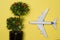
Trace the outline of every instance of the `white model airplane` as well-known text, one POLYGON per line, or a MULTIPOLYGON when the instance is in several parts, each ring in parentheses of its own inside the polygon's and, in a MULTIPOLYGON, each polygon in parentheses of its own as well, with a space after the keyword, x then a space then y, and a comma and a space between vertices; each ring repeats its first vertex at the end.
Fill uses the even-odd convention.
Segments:
POLYGON ((56 30, 56 19, 52 22, 44 22, 44 19, 48 11, 48 8, 47 8, 38 19, 36 22, 29 22, 32 24, 37 24, 39 29, 40 29, 42 34, 46 37, 48 37, 46 32, 44 28, 44 24, 53 24, 53 25, 56 30))

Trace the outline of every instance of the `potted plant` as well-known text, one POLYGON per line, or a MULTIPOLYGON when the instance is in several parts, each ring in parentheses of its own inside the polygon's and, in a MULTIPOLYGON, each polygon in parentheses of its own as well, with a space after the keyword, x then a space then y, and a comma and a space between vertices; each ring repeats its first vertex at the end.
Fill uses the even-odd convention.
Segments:
POLYGON ((12 4, 10 8, 10 9, 15 16, 16 17, 11 17, 7 19, 7 27, 10 31, 11 29, 10 34, 10 40, 22 40, 23 36, 23 32, 22 29, 24 25, 23 22, 23 16, 27 14, 29 11, 30 10, 28 5, 26 3, 20 2, 16 2, 12 4))

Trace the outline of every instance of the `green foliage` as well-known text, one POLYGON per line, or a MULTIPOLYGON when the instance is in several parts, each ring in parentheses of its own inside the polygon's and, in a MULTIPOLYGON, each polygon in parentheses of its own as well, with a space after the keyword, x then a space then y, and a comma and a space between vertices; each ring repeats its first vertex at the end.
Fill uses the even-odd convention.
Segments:
POLYGON ((25 3, 21 2, 14 2, 16 3, 12 4, 10 8, 11 10, 14 14, 14 15, 21 16, 22 15, 26 15, 27 14, 29 10, 29 6, 25 3))
POLYGON ((9 30, 18 31, 22 29, 23 27, 23 20, 19 18, 13 17, 15 18, 11 17, 7 19, 7 27, 9 30))
POLYGON ((30 10, 28 5, 26 3, 20 2, 16 2, 12 4, 10 8, 10 9, 14 14, 15 15, 19 17, 11 17, 7 19, 7 27, 9 30, 16 31, 22 30, 23 26, 23 21, 22 16, 27 14, 29 11, 30 10))

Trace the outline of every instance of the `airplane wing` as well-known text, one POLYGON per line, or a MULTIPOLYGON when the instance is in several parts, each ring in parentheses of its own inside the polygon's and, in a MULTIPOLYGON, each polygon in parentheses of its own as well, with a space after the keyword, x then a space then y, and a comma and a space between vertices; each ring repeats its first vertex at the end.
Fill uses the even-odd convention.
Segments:
POLYGON ((40 29, 42 34, 47 38, 48 37, 44 28, 43 25, 38 24, 39 29, 40 29))
POLYGON ((48 7, 42 14, 41 17, 40 15, 38 21, 43 21, 48 11, 48 7))
MULTIPOLYGON (((44 19, 48 11, 48 7, 42 14, 39 18, 37 22, 43 22, 44 19)), ((45 30, 43 26, 43 24, 37 24, 39 29, 40 29, 42 34, 46 37, 47 37, 46 31, 45 30)))
MULTIPOLYGON (((41 33, 46 37, 47 37, 46 31, 45 30, 43 24, 37 24, 39 29, 40 31, 41 29, 41 33)), ((38 21, 39 22, 43 22, 44 19, 48 11, 48 7, 42 14, 39 18, 38 21)))

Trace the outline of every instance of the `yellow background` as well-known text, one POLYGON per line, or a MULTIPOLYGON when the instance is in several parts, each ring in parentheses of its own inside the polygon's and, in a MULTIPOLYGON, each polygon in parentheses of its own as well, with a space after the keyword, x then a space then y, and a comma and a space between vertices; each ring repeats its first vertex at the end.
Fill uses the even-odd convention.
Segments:
POLYGON ((13 17, 14 16, 10 10, 11 3, 12 4, 15 2, 21 1, 27 3, 30 7, 30 11, 28 15, 26 17, 25 15, 24 26, 24 30, 23 28, 24 36, 24 40, 59 40, 60 38, 60 0, 0 0, 0 40, 9 40, 9 31, 6 26, 6 19, 10 17, 13 17), (29 21, 36 21, 41 14, 46 8, 49 8, 49 11, 45 19, 45 21, 53 21, 55 17, 56 18, 57 17, 58 18, 57 22, 57 26, 56 30, 54 29, 52 25, 44 25, 44 27, 48 35, 48 38, 45 38, 41 33, 40 35, 41 30, 38 29, 37 25, 35 25, 29 24, 29 21))

